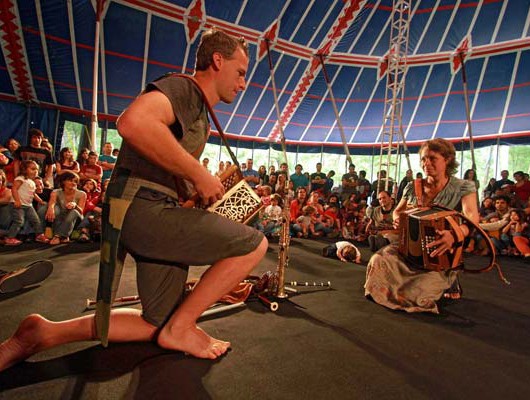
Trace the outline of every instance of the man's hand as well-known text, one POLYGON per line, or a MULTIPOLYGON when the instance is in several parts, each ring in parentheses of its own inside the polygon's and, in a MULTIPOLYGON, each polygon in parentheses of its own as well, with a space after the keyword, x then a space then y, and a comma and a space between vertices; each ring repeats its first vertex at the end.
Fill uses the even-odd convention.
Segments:
POLYGON ((222 198, 225 192, 224 187, 220 180, 216 177, 209 174, 204 168, 203 170, 199 169, 199 172, 196 177, 193 181, 194 186, 204 205, 210 205, 214 203, 218 200, 222 198))

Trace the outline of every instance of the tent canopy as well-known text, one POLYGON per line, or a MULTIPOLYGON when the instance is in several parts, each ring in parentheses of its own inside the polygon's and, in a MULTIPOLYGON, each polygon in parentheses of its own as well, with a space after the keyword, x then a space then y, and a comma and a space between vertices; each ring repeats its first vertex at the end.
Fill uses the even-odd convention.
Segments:
MULTIPOLYGON (((2 0, 1 16, 0 101, 32 104, 39 108, 52 108, 66 114, 90 116, 92 105, 95 30, 99 3, 101 23, 97 118, 113 122, 148 82, 170 71, 192 73, 195 52, 203 30, 215 27, 246 38, 250 45, 250 64, 247 76, 248 88, 231 104, 218 104, 215 109, 221 124, 232 138, 266 143, 277 141, 280 122, 288 144, 341 148, 341 136, 318 54, 322 54, 347 140, 353 150, 372 147, 380 141, 386 82, 382 69, 389 47, 392 0, 173 0, 169 1, 155 0, 2 0), (276 111, 264 38, 269 38, 280 112, 279 122, 276 111)), ((413 146, 433 137, 443 137, 459 142, 468 140, 461 71, 452 71, 452 58, 465 38, 469 38, 466 65, 474 137, 479 145, 499 140, 503 143, 527 143, 530 129, 530 53, 529 20, 530 0, 412 0, 403 119, 403 128, 408 145, 413 146)), ((2 124, 13 120, 17 117, 3 116, 2 124)))

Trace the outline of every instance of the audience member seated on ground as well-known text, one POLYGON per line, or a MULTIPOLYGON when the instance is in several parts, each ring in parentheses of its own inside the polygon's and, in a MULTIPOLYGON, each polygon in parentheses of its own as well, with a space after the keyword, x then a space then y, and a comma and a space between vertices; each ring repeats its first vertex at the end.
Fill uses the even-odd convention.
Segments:
POLYGON ((81 168, 88 162, 88 158, 90 151, 88 148, 83 148, 79 150, 78 155, 76 160, 79 165, 80 169, 81 168))
POLYGON ((66 171, 71 171, 76 173, 80 173, 80 167, 78 162, 74 160, 73 153, 69 147, 65 147, 60 150, 59 158, 56 163, 55 182, 56 186, 59 187, 59 183, 61 175, 66 171))
MULTIPOLYGON (((284 174, 279 174, 277 179, 278 179, 275 190, 275 193, 279 194, 282 198, 282 199, 286 197, 290 202, 295 196, 295 192, 293 189, 293 184, 290 180, 286 189, 286 184, 287 176, 284 174)), ((306 192, 307 194, 307 189, 306 192)))
POLYGON ((515 184, 510 186, 510 190, 515 194, 516 202, 515 206, 519 208, 524 207, 528 201, 530 194, 530 181, 525 177, 525 173, 522 171, 518 171, 513 174, 515 180, 515 184))
POLYGON ((368 235, 368 241, 371 251, 375 252, 390 243, 399 239, 399 236, 396 232, 393 225, 393 212, 395 208, 395 204, 388 192, 383 190, 377 196, 379 206, 374 207, 371 213, 369 221, 366 228, 366 232, 368 235))
POLYGON ((77 189, 77 185, 79 182, 79 176, 72 172, 68 171, 63 174, 61 181, 61 188, 53 191, 51 195, 46 216, 47 221, 53 222, 53 237, 49 244, 54 245, 69 242, 71 233, 74 230, 75 224, 83 219, 82 213, 84 209, 86 201, 86 193, 77 189))
MULTIPOLYGON (((7 140, 5 147, 9 150, 9 156, 8 156, 11 160, 8 164, 3 167, 3 169, 6 175, 7 181, 7 187, 11 187, 14 181, 15 177, 15 153, 19 147, 21 147, 19 142, 15 138, 11 138, 7 140)), ((7 153, 5 153, 7 157, 7 153)))
MULTIPOLYGON (((499 195, 494 198, 496 211, 486 216, 482 221, 480 225, 489 235, 495 247, 497 254, 501 254, 505 253, 505 246, 501 240, 501 230, 508 224, 510 216, 509 197, 504 195, 499 195)), ((475 236, 475 247, 480 255, 488 255, 488 250, 481 239, 475 236)))
MULTIPOLYGON (((530 208, 523 209, 523 218, 521 219, 522 223, 522 229, 521 233, 516 233, 512 238, 515 246, 517 250, 526 260, 530 260, 530 208)), ((530 198, 528 202, 530 204, 530 198)))
POLYGON ((325 215, 325 211, 323 205, 323 199, 321 199, 321 191, 314 191, 310 193, 307 203, 307 205, 310 205, 316 209, 315 213, 313 217, 314 229, 318 236, 326 236, 332 233, 334 225, 334 221, 325 215))
POLYGON ((487 185, 482 193, 482 197, 485 198, 490 197, 494 197, 495 193, 495 189, 494 189, 496 181, 496 179, 494 178, 490 178, 487 185))
POLYGON ((261 165, 258 170, 259 181, 259 185, 268 185, 269 180, 269 176, 267 174, 267 170, 265 166, 266 165, 261 165))
POLYGON ((357 264, 362 264, 361 254, 358 248, 351 243, 346 241, 340 241, 333 244, 327 246, 323 248, 322 253, 324 257, 333 258, 339 259, 344 262, 353 262, 357 264))
POLYGON ((37 242, 46 243, 49 241, 44 235, 43 225, 39 218, 37 213, 33 206, 33 200, 36 200, 39 204, 44 203, 36 192, 36 185, 34 180, 38 175, 39 167, 35 161, 23 161, 19 163, 20 171, 20 175, 16 177, 12 189, 12 200, 11 204, 12 216, 12 221, 5 240, 5 245, 12 246, 20 245, 22 241, 17 239, 16 237, 27 219, 35 233, 37 242))
POLYGON ((270 205, 272 192, 272 188, 270 186, 266 185, 262 185, 260 186, 259 187, 259 194, 261 198, 262 204, 266 206, 270 205))
POLYGON ((306 205, 307 201, 307 191, 305 187, 300 187, 296 192, 296 198, 290 202, 290 231, 293 236, 298 236, 298 233, 302 233, 302 227, 297 224, 297 220, 302 214, 302 208, 306 205))
POLYGON ((526 231, 528 226, 525 221, 525 217, 523 209, 512 209, 509 213, 509 221, 507 225, 502 229, 500 239, 506 250, 506 255, 521 255, 521 252, 517 248, 514 242, 514 237, 518 236, 522 236, 524 231, 526 231))
POLYGON ((0 145, 0 170, 4 170, 5 167, 9 164, 13 162, 13 158, 8 149, 0 145))
POLYGON ((28 146, 19 147, 14 154, 15 162, 14 171, 16 176, 20 175, 20 164, 22 161, 31 160, 36 162, 39 168, 39 173, 42 178, 52 184, 53 184, 53 166, 54 164, 51 152, 47 149, 41 147, 42 140, 44 135, 41 130, 32 127, 29 131, 30 142, 28 146))
POLYGON ((495 203, 492 197, 487 197, 482 200, 482 202, 479 210, 479 214, 481 218, 482 219, 486 217, 486 216, 494 212, 495 212, 495 203))
POLYGON ((102 152, 98 159, 98 164, 102 167, 103 171, 102 180, 110 179, 115 164, 118 159, 112 155, 113 150, 113 146, 111 142, 106 142, 103 147, 102 152))
POLYGON ((342 219, 341 223, 342 229, 342 237, 346 239, 354 239, 356 235, 356 225, 358 221, 358 216, 360 200, 356 194, 352 194, 347 200, 343 202, 342 213, 342 219))
POLYGON ((271 188, 271 190, 273 194, 276 193, 277 177, 276 175, 272 174, 270 176, 269 174, 268 184, 271 188))
POLYGON ((340 235, 341 229, 341 223, 339 210, 337 206, 332 204, 326 208, 322 217, 327 219, 328 226, 331 228, 331 232, 328 233, 327 237, 335 237, 340 235))
POLYGON ((324 204, 324 209, 326 209, 331 206, 335 206, 340 210, 341 205, 340 203, 340 199, 338 195, 338 194, 333 193, 328 196, 325 206, 324 204))
POLYGON ((98 207, 100 200, 100 192, 98 191, 97 184, 94 180, 90 179, 83 184, 82 191, 86 193, 86 199, 85 206, 83 210, 83 219, 77 228, 80 230, 80 235, 78 241, 83 242, 89 242, 92 238, 91 227, 95 218, 99 218, 102 210, 98 207))
MULTIPOLYGON (((41 177, 36 177, 34 180, 36 187, 36 192, 39 197, 44 203, 40 203, 36 200, 33 201, 33 206, 37 212, 40 221, 45 234, 48 239, 51 239, 51 236, 46 235, 47 231, 46 228, 47 224, 45 218, 50 197, 53 189, 49 187, 49 183, 44 181, 41 177)), ((50 229, 51 231, 51 224, 50 229)))
POLYGON ((318 222, 316 218, 316 210, 312 205, 307 205, 302 208, 302 214, 296 220, 296 225, 300 227, 301 231, 296 234, 297 237, 301 237, 308 238, 310 233, 312 237, 322 236, 322 231, 316 232, 315 227, 318 222))
POLYGON ((273 194, 270 198, 270 204, 264 208, 263 213, 258 221, 255 225, 256 228, 265 234, 265 236, 269 237, 272 235, 277 233, 281 229, 282 223, 282 209, 280 206, 281 199, 279 195, 273 194))
MULTIPOLYGON (((437 301, 443 297, 455 299, 460 298, 462 291, 457 279, 459 274, 456 270, 440 271, 432 271, 405 261, 398 253, 398 243, 392 243, 373 254, 368 264, 365 285, 365 296, 370 297, 377 303, 386 307, 411 312, 427 312, 438 313, 437 301)), ((459 210, 474 223, 478 223, 478 211, 475 186, 472 182, 459 179, 453 176, 457 169, 456 152, 453 144, 446 140, 438 138, 424 142, 420 148, 420 164, 426 176, 422 183, 421 195, 424 206, 443 205, 451 209, 459 210)), ((451 231, 444 230, 439 232, 440 238, 426 245, 431 249, 431 255, 435 257, 450 251, 456 243, 451 231)), ((395 229, 399 224, 399 215, 409 207, 417 207, 417 197, 411 182, 405 190, 402 198, 394 211, 395 229)), ((465 237, 469 234, 469 229, 465 224, 460 226, 465 237)))
POLYGON ((91 179, 95 180, 98 184, 98 187, 101 183, 103 174, 103 170, 101 166, 97 164, 98 158, 97 152, 89 151, 87 162, 81 168, 79 176, 82 183, 86 180, 91 179))
POLYGON ((11 189, 7 187, 7 180, 6 175, 4 171, 0 170, 0 237, 3 241, 5 234, 11 223, 12 218, 11 214, 11 200, 12 198, 11 189))

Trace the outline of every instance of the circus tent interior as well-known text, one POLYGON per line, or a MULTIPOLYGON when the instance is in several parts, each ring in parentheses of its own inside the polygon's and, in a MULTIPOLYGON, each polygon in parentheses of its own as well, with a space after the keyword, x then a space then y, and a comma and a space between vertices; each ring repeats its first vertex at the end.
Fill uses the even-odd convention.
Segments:
MULTIPOLYGON (((85 136, 90 138, 91 122, 96 116, 100 128, 93 147, 101 143, 101 136, 113 136, 116 119, 149 82, 168 72, 193 73, 194 54, 203 30, 217 28, 245 38, 249 44, 250 63, 247 75, 247 89, 231 104, 219 104, 214 108, 217 116, 239 158, 254 157, 267 162, 281 149, 279 137, 284 136, 291 164, 301 160, 325 160, 329 164, 343 162, 346 144, 350 153, 376 170, 384 135, 384 121, 393 18, 393 0, 215 0, 71 0, 3 0, 1 4, 0 113, 0 134, 2 143, 11 136, 25 144, 28 127, 42 128, 57 150, 70 140, 75 148, 85 136), (72 133, 71 122, 79 123, 81 128, 72 133)), ((528 171, 530 115, 527 105, 530 98, 530 2, 526 0, 411 0, 405 12, 408 19, 406 43, 402 43, 403 83, 400 117, 400 139, 407 144, 411 153, 426 139, 441 137, 451 140, 462 153, 462 168, 469 163, 469 150, 472 143, 481 167, 487 165, 486 175, 498 173, 501 167, 528 171), (466 92, 462 79, 464 71, 467 77, 466 92), (466 112, 466 98, 469 110, 469 124, 466 112)), ((219 138, 214 130, 207 151, 214 159, 224 157, 219 138)))

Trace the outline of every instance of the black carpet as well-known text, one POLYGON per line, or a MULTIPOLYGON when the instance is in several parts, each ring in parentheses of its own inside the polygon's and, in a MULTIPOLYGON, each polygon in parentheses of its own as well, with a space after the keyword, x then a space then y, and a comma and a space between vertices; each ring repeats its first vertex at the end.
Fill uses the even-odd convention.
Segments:
MULTIPOLYGON (((303 288, 280 304, 278 312, 272 313, 258 301, 250 300, 246 307, 202 320, 199 325, 214 336, 231 341, 233 348, 227 355, 216 361, 199 360, 162 350, 152 343, 112 344, 106 349, 93 342, 76 343, 49 350, 0 373, 0 399, 338 399, 530 399, 530 265, 516 258, 501 258, 501 264, 511 285, 502 284, 495 272, 477 275, 463 274, 464 299, 441 303, 441 315, 411 314, 387 310, 363 297, 364 267, 323 258, 320 253, 325 243, 298 239, 291 242, 287 280, 332 282, 332 290, 303 288)), ((11 270, 40 258, 52 259, 55 272, 39 286, 12 295, 0 295, 0 340, 7 338, 25 315, 37 312, 52 320, 68 319, 83 315, 87 299, 95 296, 98 268, 98 253, 95 244, 73 244, 53 247, 28 243, 16 249, 0 248, 0 268, 11 270)), ((134 262, 128 257, 118 296, 136 294, 134 262)), ((277 244, 270 244, 269 251, 255 273, 277 269, 277 244)), ((485 262, 485 258, 471 257, 468 264, 485 262)), ((198 276, 205 268, 193 268, 191 275, 198 276)), ((366 261, 370 254, 368 248, 361 248, 366 261)))

